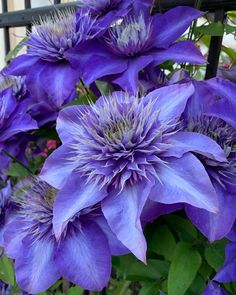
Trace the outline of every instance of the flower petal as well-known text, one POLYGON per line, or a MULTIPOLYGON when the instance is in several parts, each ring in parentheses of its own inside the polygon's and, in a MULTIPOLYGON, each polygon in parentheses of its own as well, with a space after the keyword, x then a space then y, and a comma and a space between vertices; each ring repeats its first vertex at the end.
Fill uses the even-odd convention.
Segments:
POLYGON ((216 193, 207 173, 204 168, 204 167, 198 159, 189 152, 179 159, 171 158, 166 158, 166 165, 159 165, 157 173, 158 173, 159 180, 155 187, 151 190, 150 199, 154 201, 166 204, 184 203, 213 212, 218 212, 218 205, 216 193))
POLYGON ((217 194, 219 206, 219 210, 217 213, 213 213, 187 205, 185 208, 187 214, 189 218, 196 227, 211 241, 219 240, 226 236, 230 231, 233 225, 236 218, 236 196, 228 193, 223 190, 219 185, 215 183, 214 186, 217 194))
POLYGON ((56 238, 59 238, 68 223, 79 211, 83 209, 94 205, 101 201, 107 194, 104 189, 100 189, 96 183, 86 183, 86 179, 81 177, 80 174, 73 172, 73 173, 68 180, 65 185, 58 194, 54 204, 53 219, 53 225, 56 238))
POLYGON ((165 122, 173 121, 175 119, 179 119, 185 108, 187 102, 189 98, 194 92, 194 88, 192 83, 185 83, 183 84, 177 84, 160 88, 149 93, 144 99, 148 100, 151 99, 155 102, 155 107, 159 112, 158 119, 165 122))
POLYGON ((118 194, 110 194, 107 198, 102 201, 102 210, 107 221, 111 229, 115 234, 120 241, 139 259, 144 262, 146 262, 146 242, 144 237, 140 220, 141 213, 150 192, 152 184, 143 182, 131 186, 127 186, 118 194))
POLYGON ((29 71, 39 59, 38 57, 31 56, 24 54, 25 55, 21 55, 13 59, 4 72, 8 75, 22 76, 27 75, 29 71))
POLYGON ((198 10, 185 6, 178 6, 178 7, 171 9, 167 12, 162 15, 157 15, 155 22, 156 33, 155 44, 157 48, 166 48, 170 46, 170 44, 177 40, 187 29, 191 24, 194 19, 201 17, 204 13, 198 10))
POLYGON ((209 281, 208 285, 207 286, 207 287, 202 294, 203 295, 228 295, 228 294, 224 289, 220 287, 221 286, 212 281, 209 281))
POLYGON ((61 274, 70 281, 85 289, 96 291, 102 290, 108 283, 111 271, 111 256, 107 240, 101 229, 93 222, 82 222, 80 231, 78 228, 73 228, 73 230, 69 230, 65 238, 61 240, 55 256, 55 260, 61 274))
POLYGON ((187 152, 191 151, 205 156, 211 159, 221 162, 228 162, 224 152, 220 146, 213 140, 207 136, 194 132, 178 132, 167 139, 166 143, 170 144, 171 146, 164 154, 164 156, 171 156, 179 158, 183 156, 187 152))
POLYGON ((20 287, 25 291, 31 294, 34 294, 42 292, 46 290, 57 281, 60 277, 60 275, 54 261, 55 245, 55 241, 51 238, 47 237, 35 240, 28 236, 23 240, 23 243, 21 255, 17 256, 15 262, 15 266, 16 280, 20 287))
POLYGON ((158 65, 166 61, 183 62, 188 62, 194 64, 206 64, 206 61, 201 53, 194 44, 190 41, 185 40, 187 41, 180 41, 172 45, 167 49, 154 52, 152 54, 154 60, 153 64, 158 65))

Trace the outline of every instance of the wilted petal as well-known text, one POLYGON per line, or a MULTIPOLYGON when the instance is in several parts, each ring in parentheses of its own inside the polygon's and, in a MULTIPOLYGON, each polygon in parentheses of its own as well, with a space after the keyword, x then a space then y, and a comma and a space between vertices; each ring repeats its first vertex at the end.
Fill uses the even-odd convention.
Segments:
POLYGON ((60 237, 63 231, 70 220, 81 210, 91 206, 95 205, 99 202, 106 197, 107 193, 103 189, 99 189, 96 183, 86 183, 86 178, 81 177, 81 175, 74 172, 70 177, 63 188, 59 192, 56 199, 54 204, 53 219, 53 224, 55 235, 58 239, 60 237))
POLYGON ((157 173, 158 173, 159 180, 155 187, 151 191, 150 199, 154 201, 166 204, 186 203, 199 208, 202 208, 211 212, 218 212, 218 205, 216 193, 207 173, 200 161, 189 152, 179 159, 171 158, 166 158, 167 165, 159 165, 157 173))
POLYGON ((119 194, 109 195, 102 203, 102 210, 107 221, 112 230, 120 241, 139 259, 144 262, 146 261, 146 242, 144 237, 140 220, 141 213, 149 194, 152 185, 146 182, 142 182, 131 186, 126 186, 119 194))
POLYGON ((85 289, 96 291, 102 290, 108 283, 111 271, 111 256, 107 240, 104 234, 97 224, 93 222, 84 222, 80 225, 81 229, 74 227, 68 231, 66 237, 61 240, 55 256, 56 263, 62 275, 70 281, 85 289))

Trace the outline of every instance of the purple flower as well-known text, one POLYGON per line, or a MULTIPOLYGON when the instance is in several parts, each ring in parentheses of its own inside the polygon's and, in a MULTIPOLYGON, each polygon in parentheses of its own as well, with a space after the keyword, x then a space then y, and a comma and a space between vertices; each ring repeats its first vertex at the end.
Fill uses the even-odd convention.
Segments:
POLYGON ((74 69, 73 65, 67 60, 66 55, 67 50, 77 45, 93 38, 100 33, 100 28, 96 27, 96 20, 91 18, 88 12, 79 11, 76 16, 75 12, 69 10, 62 12, 56 11, 51 16, 41 20, 39 24, 34 24, 32 31, 29 35, 29 39, 25 43, 28 47, 27 53, 16 58, 12 61, 7 70, 7 74, 15 75, 26 76, 26 85, 33 97, 39 100, 43 97, 47 97, 55 101, 58 107, 75 97, 75 92, 76 84, 79 80, 80 76, 80 68, 74 69))
POLYGON ((211 281, 210 280, 207 287, 202 294, 203 295, 227 295, 228 293, 216 283, 211 281))
MULTIPOLYGON (((216 214, 199 209, 190 206, 186 206, 186 211, 189 218, 210 241, 218 240, 228 234, 232 227, 236 217, 236 155, 235 151, 236 137, 236 85, 228 81, 219 78, 215 78, 204 82, 193 81, 195 88, 195 92, 188 104, 183 116, 184 125, 185 130, 207 136, 213 140, 221 147, 224 152, 225 157, 225 161, 219 163, 218 159, 209 159, 208 155, 204 156, 198 156, 199 160, 203 163, 214 186, 217 195, 219 206, 219 210, 216 214)), ((178 137, 176 141, 180 143, 178 137)))
POLYGON ((204 155, 209 154, 211 158, 225 161, 224 153, 216 143, 208 137, 196 133, 180 132, 175 131, 178 120, 194 90, 192 84, 184 84, 165 87, 152 92, 148 96, 139 98, 120 92, 115 93, 110 97, 101 97, 96 103, 89 106, 78 105, 66 108, 61 111, 57 123, 57 130, 62 141, 63 145, 50 155, 45 164, 41 173, 41 178, 60 190, 55 205, 54 214, 54 229, 56 237, 61 236, 68 221, 82 209, 81 201, 87 200, 91 205, 101 201, 103 213, 110 227, 120 241, 141 260, 145 261, 146 245, 141 226, 140 217, 144 206, 148 198, 159 203, 172 204, 182 202, 214 212, 218 211, 215 193, 205 170, 200 162, 190 151, 196 152, 204 155), (176 147, 170 143, 172 136, 178 136, 183 139, 180 148, 176 147))
POLYGON ((34 294, 45 291, 62 276, 85 289, 100 291, 106 285, 109 279, 111 268, 111 254, 109 246, 108 239, 113 242, 111 234, 107 239, 108 226, 101 220, 102 216, 98 205, 90 206, 91 201, 81 200, 82 207, 64 229, 61 238, 56 240, 53 231, 53 204, 58 192, 58 191, 46 183, 36 178, 31 178, 18 183, 14 189, 13 200, 18 207, 13 220, 4 228, 4 243, 5 251, 9 257, 15 260, 15 267, 16 279, 20 287, 25 291, 34 294))
POLYGON ((68 59, 78 67, 83 69, 83 75, 86 85, 91 83, 100 78, 107 78, 112 79, 114 83, 133 93, 137 93, 138 79, 139 72, 149 66, 155 66, 168 60, 172 60, 178 62, 188 62, 200 64, 205 63, 204 58, 194 45, 189 41, 183 41, 174 43, 189 26, 193 20, 201 16, 203 12, 187 7, 177 7, 164 14, 160 14, 153 16, 148 15, 141 10, 138 14, 130 14, 114 24, 104 36, 73 48, 67 51, 66 55, 68 59))

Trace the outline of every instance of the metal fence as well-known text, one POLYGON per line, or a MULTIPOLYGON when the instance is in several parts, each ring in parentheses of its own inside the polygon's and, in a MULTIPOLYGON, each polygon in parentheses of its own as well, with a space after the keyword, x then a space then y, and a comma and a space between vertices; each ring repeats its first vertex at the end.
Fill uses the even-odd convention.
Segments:
MULTIPOLYGON (((8 12, 7 0, 1 0, 3 12, 0 16, 0 28, 4 28, 4 42, 6 55, 10 49, 10 44, 9 27, 21 27, 23 26, 30 30, 32 21, 35 21, 41 16, 49 15, 55 8, 60 10, 69 7, 75 8, 79 6, 74 2, 65 4, 61 4, 59 0, 54 0, 54 5, 36 8, 31 8, 31 0, 24 0, 25 6, 25 10, 14 11, 8 12)), ((236 0, 202 0, 200 8, 203 12, 204 11, 214 12, 214 21, 223 23, 225 20, 227 11, 236 10, 236 0)), ((212 36, 211 39, 208 56, 208 62, 206 72, 206 79, 216 76, 218 66, 222 43, 223 36, 212 36)), ((179 5, 190 6, 194 7, 197 0, 158 0, 156 4, 155 11, 166 11, 179 5)), ((106 289, 99 293, 102 295, 106 294, 106 289)), ((89 294, 89 292, 85 290, 84 295, 89 294)))

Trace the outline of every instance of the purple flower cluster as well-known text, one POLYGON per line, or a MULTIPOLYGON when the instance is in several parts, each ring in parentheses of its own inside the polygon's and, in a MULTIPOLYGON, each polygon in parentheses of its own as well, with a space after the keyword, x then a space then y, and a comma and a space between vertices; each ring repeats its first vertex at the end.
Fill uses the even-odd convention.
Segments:
POLYGON ((147 245, 143 230, 145 224, 163 214, 183 208, 189 219, 211 242, 227 236, 233 241, 226 248, 226 259, 222 268, 208 286, 204 294, 227 294, 217 283, 235 280, 236 272, 234 224, 236 216, 236 85, 222 78, 216 78, 206 81, 196 81, 183 72, 177 72, 169 79, 163 76, 158 66, 168 60, 181 63, 205 64, 204 57, 191 41, 179 39, 194 20, 203 15, 200 11, 187 7, 177 7, 163 14, 151 15, 152 1, 115 0, 89 1, 80 0, 82 8, 76 11, 57 12, 35 24, 26 43, 27 53, 14 59, 4 71, 0 79, 0 171, 4 172, 11 164, 4 151, 16 158, 24 158, 29 132, 56 120, 56 129, 62 144, 46 159, 39 176, 32 176, 17 182, 11 192, 10 180, 0 192, 0 246, 4 246, 4 251, 14 262, 17 283, 25 291, 33 295, 45 291, 61 277, 88 290, 100 291, 107 285, 111 272, 111 256, 132 253, 146 264, 147 245), (117 91, 103 96, 88 104, 73 104, 78 94, 78 85, 94 88, 96 79, 111 83, 117 91), (145 90, 145 95, 140 95, 140 89, 145 90), (74 105, 65 107, 69 102, 74 105))

